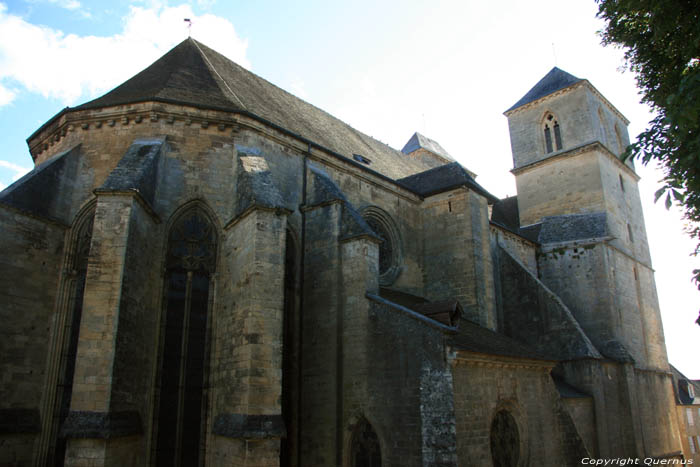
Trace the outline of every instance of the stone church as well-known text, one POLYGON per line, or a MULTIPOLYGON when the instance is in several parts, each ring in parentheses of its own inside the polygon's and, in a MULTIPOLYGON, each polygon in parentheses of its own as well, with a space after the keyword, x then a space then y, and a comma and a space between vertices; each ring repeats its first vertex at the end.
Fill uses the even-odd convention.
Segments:
POLYGON ((573 466, 588 458, 634 457, 679 458, 681 446, 672 385, 634 166, 619 157, 629 142, 626 118, 588 81, 554 68, 505 113, 509 123, 517 196, 498 200, 434 140, 416 133, 399 152, 256 76, 194 39, 187 39, 139 74, 98 99, 60 111, 26 140, 36 168, 0 194, 0 461, 1 466, 371 466, 573 466))

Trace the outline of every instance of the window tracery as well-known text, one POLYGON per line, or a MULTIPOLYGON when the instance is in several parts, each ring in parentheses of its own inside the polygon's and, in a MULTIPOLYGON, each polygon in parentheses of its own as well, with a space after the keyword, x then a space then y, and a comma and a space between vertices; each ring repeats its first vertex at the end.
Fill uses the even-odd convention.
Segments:
POLYGON ((545 149, 546 153, 550 153, 556 150, 562 150, 562 141, 560 125, 552 113, 548 113, 545 117, 543 125, 543 129, 545 142, 545 149))
POLYGON ((216 262, 216 235, 214 226, 200 209, 194 208, 179 218, 170 230, 166 258, 164 327, 162 333, 162 352, 159 381, 156 446, 156 465, 199 465, 203 444, 202 427, 204 415, 207 344, 207 331, 210 285, 216 262))
POLYGON ((402 251, 401 239, 397 228, 394 222, 386 212, 379 208, 372 206, 364 209, 362 214, 364 219, 375 234, 379 237, 381 241, 379 245, 379 285, 391 285, 398 277, 401 271, 402 251))

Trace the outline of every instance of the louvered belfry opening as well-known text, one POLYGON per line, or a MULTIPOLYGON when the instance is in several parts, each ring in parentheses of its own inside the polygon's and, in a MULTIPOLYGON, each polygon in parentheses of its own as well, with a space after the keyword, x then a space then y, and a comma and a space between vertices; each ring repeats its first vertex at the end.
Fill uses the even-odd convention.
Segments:
POLYGON ((156 466, 199 466, 204 444, 203 427, 206 401, 204 395, 206 378, 207 336, 207 327, 211 276, 215 269, 216 247, 216 233, 213 225, 200 209, 192 209, 184 214, 173 226, 169 234, 165 278, 165 321, 163 337, 157 419, 156 456, 156 466))

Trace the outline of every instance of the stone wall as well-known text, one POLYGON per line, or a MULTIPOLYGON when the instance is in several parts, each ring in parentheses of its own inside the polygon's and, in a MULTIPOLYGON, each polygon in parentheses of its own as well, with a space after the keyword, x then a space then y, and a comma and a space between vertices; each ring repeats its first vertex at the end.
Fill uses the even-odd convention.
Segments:
POLYGON ((495 251, 498 246, 507 251, 532 273, 537 275, 537 264, 536 255, 537 249, 535 243, 520 236, 504 228, 494 224, 490 224, 491 251, 495 251))
POLYGON ((465 188, 458 189, 429 197, 424 201, 423 214, 425 257, 424 283, 426 284, 425 297, 433 301, 453 299, 459 300, 464 310, 464 317, 491 329, 495 329, 496 323, 494 289, 491 259, 487 203, 485 198, 465 188))
POLYGON ((0 310, 0 373, 0 414, 2 428, 0 432, 0 465, 30 465, 38 446, 38 440, 42 425, 53 414, 45 412, 43 404, 48 391, 56 391, 55 386, 46 388, 50 353, 51 329, 58 324, 58 317, 54 312, 64 253, 65 226, 27 215, 5 206, 0 206, 0 243, 6 253, 0 259, 0 272, 4 278, 0 284, 0 294, 3 298, 0 310))
POLYGON ((367 322, 368 346, 368 355, 382 355, 381 359, 370 360, 367 370, 368 397, 354 408, 356 417, 363 416, 371 423, 379 438, 382 451, 382 465, 415 467, 422 466, 458 466, 456 449, 458 433, 454 424, 455 415, 451 391, 457 390, 457 382, 453 382, 450 370, 444 358, 444 331, 437 326, 426 323, 427 318, 419 319, 413 314, 394 306, 379 302, 372 302, 367 322), (397 386, 396 381, 403 382, 397 386))
POLYGON ((604 211, 605 203, 600 176, 599 161, 594 152, 589 150, 557 159, 547 160, 536 166, 516 174, 516 182, 520 220, 522 227, 540 221, 543 217, 564 214, 574 214, 604 211))
POLYGON ((507 410, 516 421, 519 435, 518 456, 525 465, 578 465, 578 455, 583 452, 583 444, 574 432, 565 430, 562 424, 561 417, 566 415, 558 412, 559 396, 549 374, 550 366, 544 364, 500 360, 496 357, 463 355, 457 358, 453 367, 455 412, 457 427, 457 452, 460 465, 481 466, 492 466, 490 443, 491 425, 495 414, 500 410, 507 410), (546 435, 541 431, 547 426, 546 435))

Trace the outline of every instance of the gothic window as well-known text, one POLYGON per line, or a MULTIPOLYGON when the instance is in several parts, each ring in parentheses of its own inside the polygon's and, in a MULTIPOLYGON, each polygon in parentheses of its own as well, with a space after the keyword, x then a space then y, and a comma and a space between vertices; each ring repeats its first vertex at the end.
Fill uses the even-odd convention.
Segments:
POLYGON ((381 467, 381 453, 379 439, 369 423, 363 418, 357 425, 354 430, 352 437, 350 455, 351 459, 350 464, 351 467, 381 467))
POLYGON ((624 152, 626 148, 623 142, 622 136, 619 128, 617 124, 615 124, 614 129, 616 137, 618 148, 619 155, 621 156, 624 152))
POLYGON ((164 325, 162 333, 162 352, 160 372, 156 429, 156 464, 160 466, 183 465, 199 465, 203 442, 203 437, 205 372, 208 311, 211 278, 215 270, 216 246, 216 233, 213 225, 200 209, 194 208, 182 215, 172 227, 169 235, 166 262, 164 301, 164 325))
POLYGON ((545 117, 543 128, 545 143, 545 150, 547 154, 556 150, 562 150, 562 141, 560 125, 554 116, 549 112, 545 117))
MULTIPOLYGON (((89 256, 94 220, 94 210, 79 221, 77 225, 71 264, 71 282, 69 286, 70 297, 65 320, 63 352, 60 378, 58 383, 56 400, 58 420, 57 427, 62 426, 69 413, 72 393, 81 319, 89 256)), ((59 437, 56 443, 54 451, 54 465, 59 466, 64 465, 66 445, 66 438, 59 437)))
POLYGON ((499 410, 494 417, 492 421, 490 433, 490 445, 492 458, 494 467, 517 467, 520 455, 520 438, 518 428, 514 418, 507 410, 499 410))
POLYGON ((381 241, 379 245, 379 281, 380 285, 391 285, 400 274, 402 257, 401 243, 399 234, 395 224, 389 215, 384 211, 375 207, 368 207, 363 212, 364 219, 375 234, 379 237, 381 241))
POLYGON ((603 112, 602 107, 598 106, 598 115, 600 123, 601 137, 602 142, 607 145, 607 127, 608 129, 607 121, 603 112))

